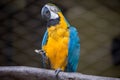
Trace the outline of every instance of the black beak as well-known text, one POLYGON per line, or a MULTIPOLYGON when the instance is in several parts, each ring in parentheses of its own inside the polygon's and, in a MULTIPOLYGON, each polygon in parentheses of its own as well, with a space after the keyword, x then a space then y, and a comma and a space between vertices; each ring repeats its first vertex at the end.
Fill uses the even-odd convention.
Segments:
POLYGON ((41 15, 43 19, 48 21, 50 18, 50 12, 48 8, 44 6, 41 11, 41 15))

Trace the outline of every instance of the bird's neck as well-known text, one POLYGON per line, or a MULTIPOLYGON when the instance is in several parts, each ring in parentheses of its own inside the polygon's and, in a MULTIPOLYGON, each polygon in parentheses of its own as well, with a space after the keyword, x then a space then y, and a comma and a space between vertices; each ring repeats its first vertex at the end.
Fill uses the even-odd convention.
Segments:
POLYGON ((58 25, 60 25, 61 28, 68 28, 69 26, 69 25, 65 18, 61 12, 58 12, 59 18, 60 16, 60 21, 58 25))
POLYGON ((60 28, 67 29, 69 27, 68 22, 67 24, 66 20, 61 12, 59 12, 58 15, 59 15, 59 19, 54 20, 50 20, 49 23, 48 27, 49 25, 48 29, 53 29, 51 30, 60 28), (50 25, 51 24, 53 25, 50 25))

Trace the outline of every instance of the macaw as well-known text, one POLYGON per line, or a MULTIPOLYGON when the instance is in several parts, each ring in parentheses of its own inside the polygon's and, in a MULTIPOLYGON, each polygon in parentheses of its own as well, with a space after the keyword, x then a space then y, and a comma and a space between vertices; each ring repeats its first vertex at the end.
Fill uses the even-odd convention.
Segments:
POLYGON ((36 52, 40 52, 42 55, 43 60, 43 64, 45 67, 45 63, 49 63, 47 62, 51 63, 49 64, 51 69, 55 70, 56 75, 61 71, 71 72, 75 72, 77 69, 78 64, 79 60, 80 52, 80 40, 78 34, 78 33, 75 27, 71 26, 63 15, 61 11, 56 5, 49 3, 48 3, 44 5, 41 11, 41 14, 42 18, 46 20, 48 22, 46 23, 47 29, 43 37, 42 43, 41 48, 42 46, 42 50, 36 50, 36 52))

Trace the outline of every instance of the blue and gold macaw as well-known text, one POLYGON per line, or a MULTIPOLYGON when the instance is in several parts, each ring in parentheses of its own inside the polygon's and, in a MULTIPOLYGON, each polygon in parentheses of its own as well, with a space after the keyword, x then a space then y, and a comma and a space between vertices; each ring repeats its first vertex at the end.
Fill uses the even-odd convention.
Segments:
POLYGON ((42 54, 43 58, 43 63, 44 63, 48 62, 45 60, 49 60, 51 69, 57 70, 56 71, 57 75, 60 71, 75 72, 77 70, 78 62, 79 62, 80 50, 80 40, 78 34, 78 33, 75 27, 71 26, 63 15, 59 8, 54 5, 54 4, 49 3, 44 6, 43 7, 41 13, 42 17, 47 21, 47 29, 44 35, 42 43, 42 51, 40 51, 44 54, 42 54))

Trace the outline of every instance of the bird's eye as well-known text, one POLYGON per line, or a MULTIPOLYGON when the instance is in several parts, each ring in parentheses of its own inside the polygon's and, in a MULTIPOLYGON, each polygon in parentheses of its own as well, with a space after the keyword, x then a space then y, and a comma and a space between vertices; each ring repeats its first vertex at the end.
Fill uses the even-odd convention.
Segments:
POLYGON ((54 7, 50 8, 52 10, 50 11, 57 12, 57 9, 54 7))
POLYGON ((54 12, 54 9, 52 8, 49 9, 54 12))

